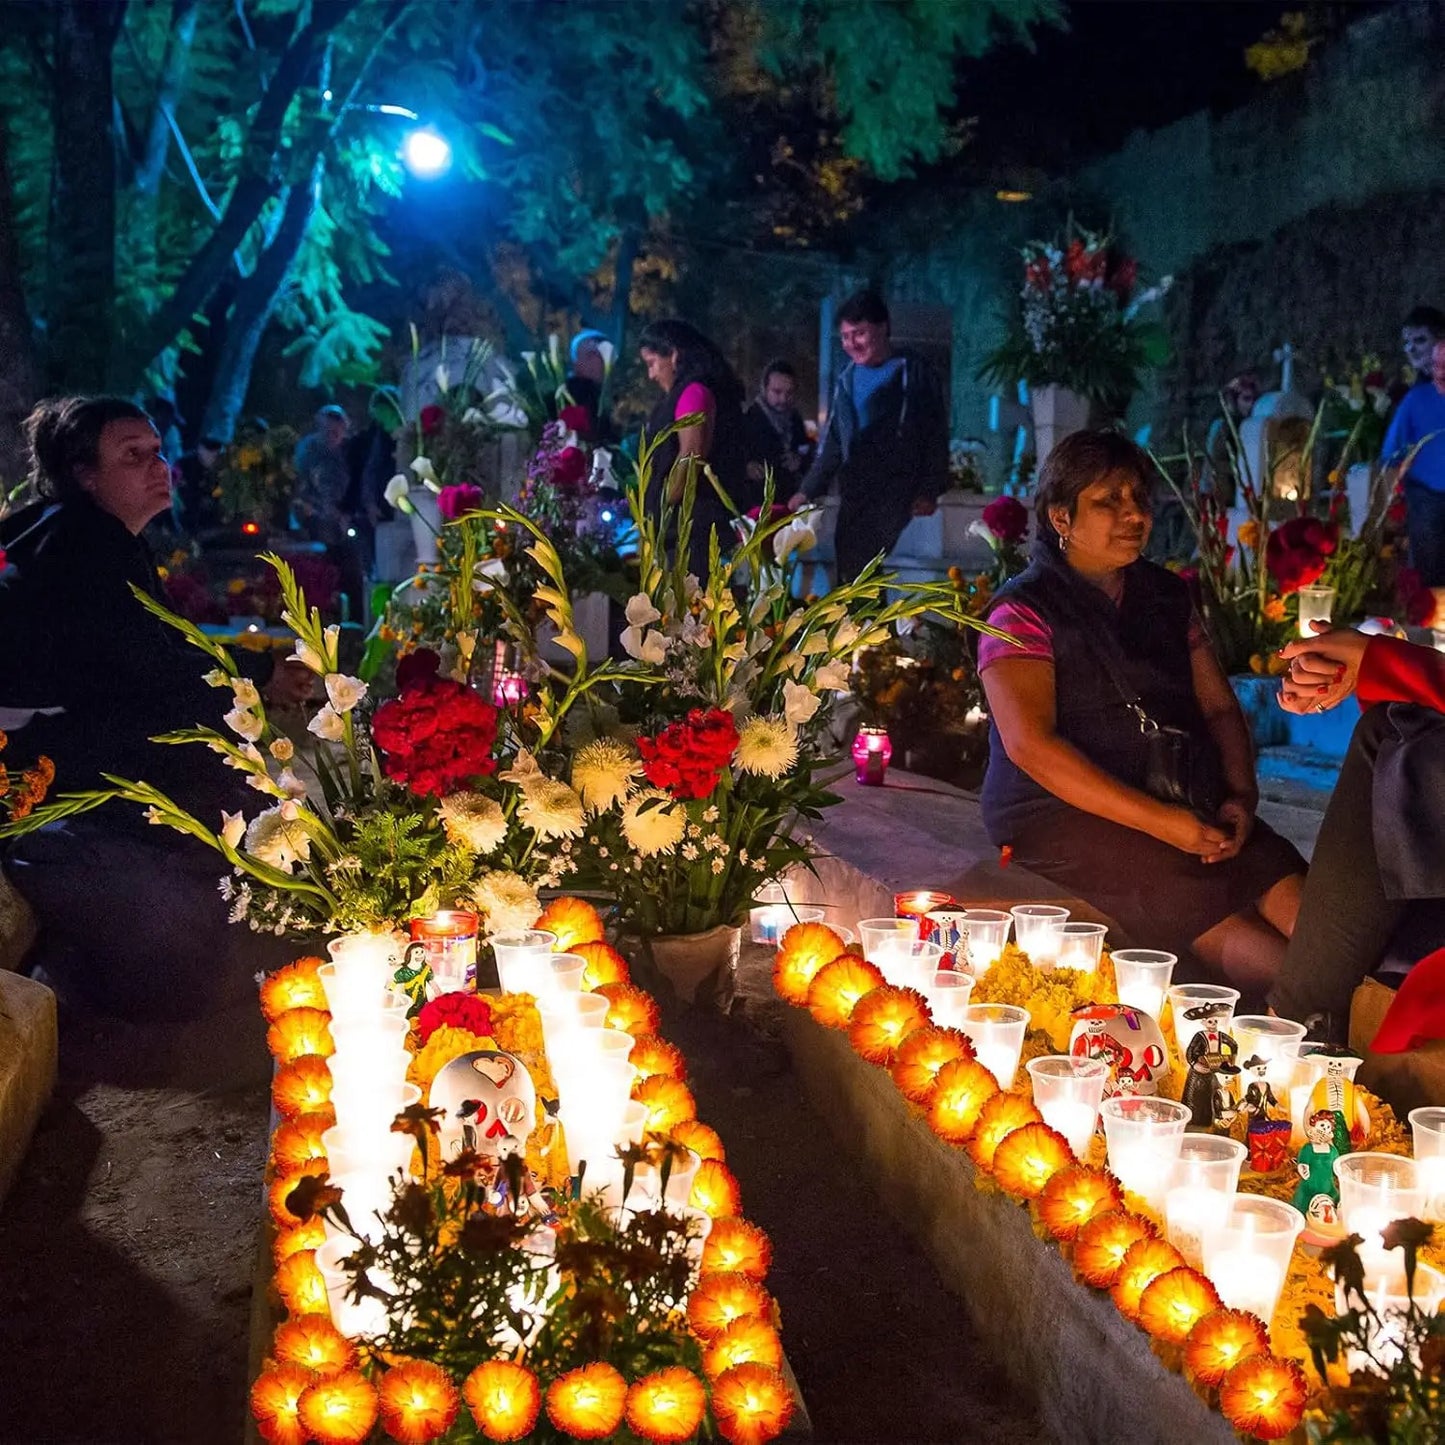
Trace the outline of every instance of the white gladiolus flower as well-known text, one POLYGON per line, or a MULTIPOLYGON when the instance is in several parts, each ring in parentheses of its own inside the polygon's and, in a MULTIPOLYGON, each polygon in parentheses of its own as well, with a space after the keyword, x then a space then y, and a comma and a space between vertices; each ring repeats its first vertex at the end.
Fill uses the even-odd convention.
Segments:
POLYGON ((820 690, 840 692, 849 690, 851 673, 847 664, 835 661, 820 666, 814 676, 814 686, 820 690))
POLYGON ((439 484, 433 463, 430 459, 424 456, 420 456, 413 459, 410 465, 411 469, 425 486, 434 491, 439 490, 439 484))
POLYGON ((344 727, 342 717, 328 704, 321 708, 308 724, 308 731, 319 738, 336 743, 344 739, 344 727))
POLYGON ((310 841, 305 829, 296 820, 283 817, 282 808, 278 806, 266 810, 251 822, 244 834, 245 851, 261 862, 290 874, 295 864, 309 860, 310 841))
POLYGON ((741 771, 775 779, 781 777, 793 767, 798 758, 798 746, 795 732, 784 716, 751 717, 740 726, 736 762, 741 771))
POLYGON ((284 763, 289 762, 294 754, 294 746, 289 738, 279 737, 274 739, 269 748, 270 755, 277 761, 284 763))
POLYGON ((797 727, 809 721, 817 711, 820 704, 819 698, 805 685, 788 679, 783 685, 785 718, 789 726, 797 727))
POLYGON ((626 799, 631 790, 639 769, 638 761, 621 742, 608 738, 601 738, 580 748, 574 756, 572 768, 572 784, 580 793, 585 806, 593 812, 601 812, 626 799))
POLYGON ((445 833, 450 841, 480 855, 492 853, 506 837, 507 821, 499 802, 478 793, 463 790, 448 795, 439 803, 438 811, 445 833))
POLYGON ((626 605, 625 612, 627 622, 630 628, 641 629, 660 619, 662 615, 646 593, 639 593, 632 596, 626 605))
POLYGON ((291 768, 287 767, 282 769, 276 780, 276 787, 289 798, 294 799, 305 798, 307 789, 305 784, 291 768))
POLYGON ((244 817, 241 812, 230 813, 223 811, 220 835, 224 842, 232 848, 238 847, 245 836, 246 824, 244 817))
POLYGON ((231 678, 225 671, 219 668, 213 668, 205 674, 203 680, 210 686, 214 688, 226 687, 231 684, 231 678))
POLYGON ((509 574, 502 558, 492 557, 475 564, 472 585, 474 591, 483 592, 493 587, 505 587, 509 581, 509 574))
POLYGON ((298 640, 293 653, 287 657, 286 661, 299 662, 315 674, 324 676, 328 669, 324 659, 313 649, 306 644, 298 640))
POLYGON ((402 473, 398 473, 391 478, 384 488, 383 497, 387 504, 399 510, 406 510, 410 505, 408 498, 410 487, 409 479, 402 473))
POLYGON ((521 821, 545 840, 580 836, 584 830, 583 803, 578 793, 565 783, 548 779, 540 781, 525 790, 525 795, 518 812, 521 821))
POLYGON ((368 690, 367 684, 356 678, 337 673, 329 673, 325 679, 325 688, 331 706, 337 713, 342 714, 349 712, 365 697, 368 690))
POLYGON ((472 899, 485 916, 489 933, 504 932, 531 929, 542 911, 535 890, 517 874, 505 871, 494 871, 482 875, 473 888, 472 899))
POLYGON ((611 453, 608 449, 599 447, 593 452, 590 479, 590 484, 595 488, 612 488, 615 484, 612 463, 611 453))
POLYGON ((657 789, 648 789, 632 795, 624 807, 621 827, 628 844, 644 857, 671 852, 683 838, 687 822, 686 812, 667 793, 657 789))
POLYGON ((500 774, 502 780, 514 783, 524 791, 548 779, 537 763, 533 754, 527 748, 520 748, 511 768, 500 774))
POLYGON ((640 627, 632 626, 623 630, 620 639, 622 647, 634 659, 656 666, 662 664, 666 657, 666 641, 662 634, 655 630, 643 631, 640 627))
POLYGON ((474 405, 465 409, 461 418, 463 424, 469 426, 477 426, 483 424, 486 418, 481 410, 474 405))
POLYGON ((238 677, 231 680, 235 706, 242 709, 254 709, 259 707, 261 701, 259 692, 252 680, 242 677, 238 677))
POLYGON ((249 742, 254 742, 260 737, 264 729, 263 721, 258 715, 244 707, 237 707, 224 714, 224 720, 227 726, 238 735, 249 742))
POLYGON ((439 363, 435 369, 434 378, 438 391, 444 395, 449 391, 450 382, 449 371, 445 363, 439 363))
POLYGON ((802 553, 812 550, 816 545, 816 534, 813 528, 795 517, 776 532, 772 539, 775 557, 778 562, 784 562, 791 553, 796 552, 802 553))

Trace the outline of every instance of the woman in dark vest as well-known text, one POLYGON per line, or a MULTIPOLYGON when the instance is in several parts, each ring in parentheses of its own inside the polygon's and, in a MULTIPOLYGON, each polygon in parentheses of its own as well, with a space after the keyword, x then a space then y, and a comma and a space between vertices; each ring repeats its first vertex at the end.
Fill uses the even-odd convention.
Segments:
MULTIPOLYGON (((698 414, 703 420, 684 428, 660 447, 653 460, 649 507, 660 512, 663 495, 673 507, 682 500, 688 469, 675 463, 691 458, 706 462, 738 512, 744 512, 756 501, 747 490, 742 384, 716 345, 685 321, 664 319, 649 324, 640 338, 639 349, 650 379, 665 393, 650 414, 644 432, 651 438, 684 417, 698 414)), ((705 580, 711 536, 715 529, 724 555, 732 547, 731 512, 699 468, 688 548, 688 570, 705 580)), ((675 542, 675 534, 667 538, 670 549, 675 542)))
POLYGON ((1249 733, 1240 708, 1194 611, 1185 582, 1141 557, 1151 526, 1150 460, 1140 448, 1116 432, 1076 432, 1052 451, 1041 470, 1036 505, 1036 539, 1030 567, 997 597, 988 617, 1020 645, 987 637, 980 642, 979 665, 992 719, 990 758, 983 790, 984 819, 993 843, 1010 847, 1015 860, 1108 914, 1132 943, 1179 953, 1177 979, 1188 981, 1191 961, 1258 1000, 1279 969, 1298 913, 1305 865, 1295 848, 1255 818, 1257 788, 1249 733), (1185 733, 1193 765, 1189 806, 1162 801, 1156 746, 1150 743, 1140 712, 1153 724, 1185 733))

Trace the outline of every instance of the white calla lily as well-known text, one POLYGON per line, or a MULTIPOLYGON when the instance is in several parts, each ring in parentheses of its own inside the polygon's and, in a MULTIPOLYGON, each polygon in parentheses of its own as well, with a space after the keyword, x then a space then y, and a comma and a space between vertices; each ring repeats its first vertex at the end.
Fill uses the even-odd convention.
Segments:
POLYGON ((410 483, 405 474, 399 473, 392 477, 386 485, 383 492, 383 498, 390 507, 404 510, 409 504, 408 499, 410 483))
POLYGON ((773 548, 775 557, 778 562, 784 562, 793 552, 804 553, 812 550, 817 544, 816 533, 812 527, 794 517, 773 535, 773 548))
POLYGON ((502 559, 495 557, 491 557, 475 564, 472 585, 474 591, 483 592, 493 587, 505 587, 509 581, 509 573, 502 559))
POLYGON ((605 372, 610 372, 616 356, 616 347, 611 341, 601 340, 596 343, 596 349, 603 362, 605 372))
POLYGON ((433 463, 428 457, 418 456, 411 461, 410 468, 424 485, 433 490, 437 490, 439 486, 436 472, 433 463))
POLYGON ((449 391, 450 383, 449 370, 444 362, 435 367, 434 378, 438 391, 444 395, 449 391))

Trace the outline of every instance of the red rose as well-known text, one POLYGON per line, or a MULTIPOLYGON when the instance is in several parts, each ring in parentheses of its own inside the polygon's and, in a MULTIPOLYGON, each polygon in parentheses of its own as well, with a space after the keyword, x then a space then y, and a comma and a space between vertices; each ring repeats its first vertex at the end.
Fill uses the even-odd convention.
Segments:
POLYGON ((556 486, 564 488, 576 486, 581 483, 587 473, 588 463, 586 454, 579 448, 570 446, 563 449, 558 455, 553 465, 552 480, 556 486))
POLYGON ((433 436, 439 431, 445 419, 445 411, 440 405, 430 404, 422 407, 419 416, 420 427, 424 436, 433 436))
POLYGON ((1022 542, 1027 534, 1029 522, 1027 509, 1015 497, 1001 496, 992 501, 983 509, 982 518, 985 526, 1003 543, 1012 545, 1022 542))
POLYGON ((8 564, 6 552, 4 548, 0 548, 0 571, 4 571, 8 564))
POLYGON ((420 1044, 425 1045, 436 1030, 444 1026, 458 1028, 479 1036, 489 1036, 492 1029, 492 1014, 487 1000, 470 991, 457 991, 442 994, 426 1003, 418 1013, 415 1024, 420 1044))
POLYGON ((738 735, 733 716, 727 711, 692 709, 684 720, 670 725, 653 738, 639 738, 638 745, 645 775, 654 786, 665 789, 678 799, 688 800, 704 798, 712 792, 737 747, 738 735))
POLYGON ((495 771, 497 764, 491 753, 497 734, 498 711, 461 683, 431 675, 402 688, 401 692, 378 708, 372 723, 372 738, 380 752, 384 774, 422 796, 442 796, 495 771))
POLYGON ((586 407, 574 404, 561 409, 558 419, 562 426, 584 439, 589 438, 592 424, 591 414, 586 407))
POLYGON ((484 501, 484 495, 480 487, 464 483, 452 485, 442 488, 437 498, 437 508, 442 517, 449 521, 453 521, 466 514, 480 509, 484 501))

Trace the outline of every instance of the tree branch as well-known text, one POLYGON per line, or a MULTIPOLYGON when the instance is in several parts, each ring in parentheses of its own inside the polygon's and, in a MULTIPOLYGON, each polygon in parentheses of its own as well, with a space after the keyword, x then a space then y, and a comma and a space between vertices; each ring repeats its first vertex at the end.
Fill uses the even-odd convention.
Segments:
MULTIPOLYGON (((136 187, 142 194, 153 195, 158 192, 172 133, 179 139, 179 132, 175 125, 174 113, 185 84, 190 52, 194 39, 199 15, 198 0, 172 0, 171 15, 154 104, 136 176, 136 187)), ((204 200, 211 203, 188 155, 188 166, 204 200)))

